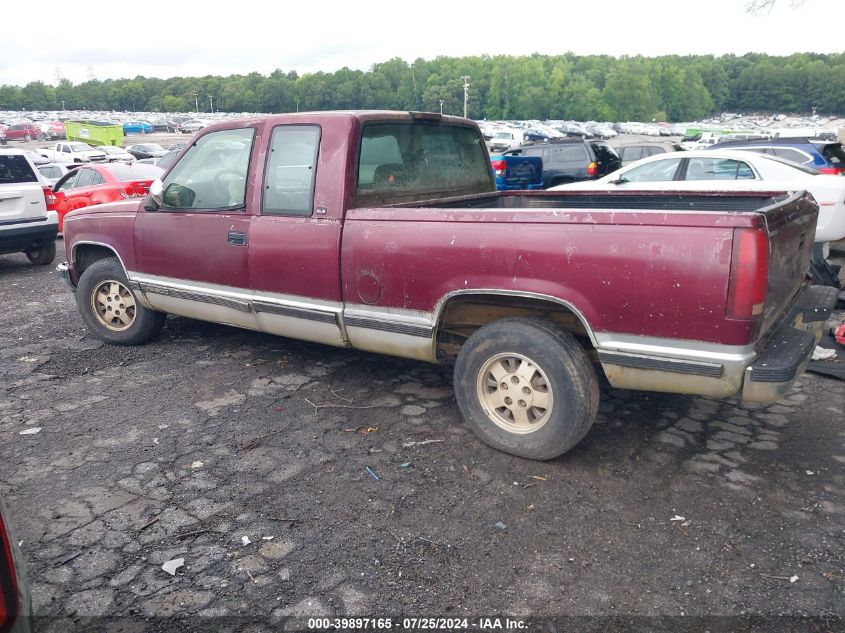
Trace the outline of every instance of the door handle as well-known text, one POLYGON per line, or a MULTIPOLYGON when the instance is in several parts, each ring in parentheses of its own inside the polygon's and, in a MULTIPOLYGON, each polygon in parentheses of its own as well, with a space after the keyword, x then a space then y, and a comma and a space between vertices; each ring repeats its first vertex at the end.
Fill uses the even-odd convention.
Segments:
POLYGON ((247 237, 246 233, 242 232, 232 231, 228 231, 228 243, 232 245, 241 246, 245 246, 247 243, 247 237))

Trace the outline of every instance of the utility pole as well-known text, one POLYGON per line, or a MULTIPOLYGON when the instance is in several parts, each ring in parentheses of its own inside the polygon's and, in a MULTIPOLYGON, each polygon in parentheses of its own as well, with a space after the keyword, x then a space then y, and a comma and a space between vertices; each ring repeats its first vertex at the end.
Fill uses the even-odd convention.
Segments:
POLYGON ((465 75, 460 77, 463 81, 464 97, 464 117, 467 118, 467 105, 468 97, 469 81, 470 77, 465 75))
POLYGON ((62 105, 62 109, 64 112, 65 108, 65 100, 63 100, 61 101, 62 105))
POLYGON ((441 116, 443 114, 443 110, 444 100, 440 98, 439 103, 440 108, 440 112, 441 116))
POLYGON ((208 96, 210 103, 210 110, 213 115, 214 110, 213 109, 213 96, 209 95, 208 96))
POLYGON ((196 112, 198 115, 198 93, 194 93, 195 99, 195 104, 196 112))

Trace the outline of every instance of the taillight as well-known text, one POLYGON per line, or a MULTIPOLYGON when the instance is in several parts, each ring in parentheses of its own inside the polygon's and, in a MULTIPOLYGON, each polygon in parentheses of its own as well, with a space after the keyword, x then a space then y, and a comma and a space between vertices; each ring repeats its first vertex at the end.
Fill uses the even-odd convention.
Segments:
POLYGON ((726 314, 729 318, 744 319, 754 319, 763 313, 766 296, 769 270, 768 235, 763 229, 734 229, 731 262, 731 271, 726 314))
POLYGON ((597 172, 598 166, 596 162, 592 162, 588 164, 587 169, 587 175, 591 177, 596 176, 597 172))
POLYGON ((491 162, 496 176, 504 176, 506 172, 506 161, 503 159, 493 159, 491 162))
POLYGON ((845 175, 845 167, 824 167, 819 169, 820 172, 824 174, 837 175, 845 175))
POLYGON ((56 199, 51 188, 48 186, 43 186, 42 189, 45 200, 46 206, 48 211, 56 211, 56 199))
POLYGON ((10 541, 1 514, 0 517, 0 633, 5 633, 11 630, 19 615, 20 607, 18 593, 17 580, 14 568, 10 541))
POLYGON ((147 181, 136 182, 128 183, 125 188, 124 197, 128 198, 133 197, 143 197, 149 194, 150 183, 147 181))

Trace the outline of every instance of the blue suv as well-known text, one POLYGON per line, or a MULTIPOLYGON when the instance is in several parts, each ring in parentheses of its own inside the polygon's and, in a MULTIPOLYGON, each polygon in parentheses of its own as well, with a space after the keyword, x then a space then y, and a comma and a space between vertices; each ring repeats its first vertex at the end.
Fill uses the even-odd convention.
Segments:
POLYGON ((822 173, 845 176, 845 152, 840 143, 802 137, 790 138, 780 138, 722 142, 712 145, 706 149, 733 149, 751 151, 778 156, 784 159, 817 169, 822 173))

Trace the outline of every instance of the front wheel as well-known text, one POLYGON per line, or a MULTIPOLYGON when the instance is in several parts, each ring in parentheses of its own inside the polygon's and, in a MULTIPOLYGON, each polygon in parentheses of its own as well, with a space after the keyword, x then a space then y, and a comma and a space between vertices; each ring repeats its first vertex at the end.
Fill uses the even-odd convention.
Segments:
POLYGON ((119 261, 115 257, 97 261, 86 268, 80 278, 76 295, 77 304, 83 319, 87 326, 101 340, 114 345, 138 345, 148 342, 159 332, 164 323, 166 315, 146 308, 138 301, 130 287, 119 261))
POLYGON ((594 369, 585 350, 570 334, 549 321, 537 318, 504 318, 486 325, 473 333, 462 348, 455 365, 454 386, 457 402, 464 418, 482 440, 492 447, 507 453, 531 459, 545 460, 557 457, 576 445, 587 433, 596 416, 599 399, 598 383, 594 369))

